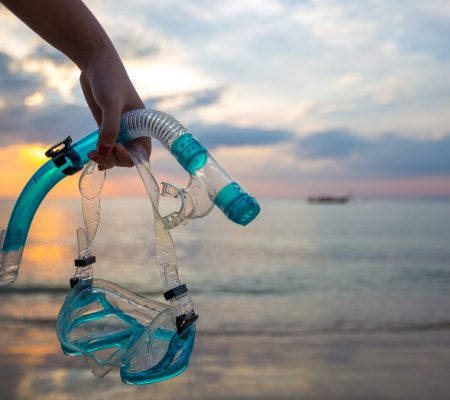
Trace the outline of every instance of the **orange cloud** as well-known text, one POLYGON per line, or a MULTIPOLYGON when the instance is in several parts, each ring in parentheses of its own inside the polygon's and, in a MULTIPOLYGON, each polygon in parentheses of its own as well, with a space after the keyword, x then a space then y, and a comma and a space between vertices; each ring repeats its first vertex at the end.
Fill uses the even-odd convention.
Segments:
MULTIPOLYGON (((38 143, 22 144, 0 147, 0 198, 9 198, 16 199, 30 178, 44 163, 48 161, 44 154, 49 146, 38 143)), ((108 171, 109 178, 104 186, 103 193, 106 196, 117 197, 127 196, 132 197, 146 195, 145 189, 136 172, 132 169, 128 170, 121 169, 120 171, 108 171)), ((80 174, 68 177, 55 186, 48 196, 52 198, 76 198, 80 196, 78 189, 78 181, 80 174)), ((170 177, 166 177, 171 181, 170 177)))
MULTIPOLYGON (((38 168, 48 160, 44 154, 48 146, 37 143, 29 144, 16 144, 0 148, 0 197, 7 198, 17 198, 24 186, 38 168)), ((78 195, 77 178, 73 177, 63 181, 54 188, 51 193, 51 197, 74 197, 78 195)))
MULTIPOLYGON (((437 176, 383 179, 352 180, 306 179, 301 170, 283 178, 283 173, 278 180, 273 176, 265 176, 254 160, 260 160, 263 164, 272 165, 267 158, 270 153, 270 149, 256 149, 248 148, 234 149, 231 156, 229 151, 220 148, 215 150, 219 162, 247 188, 252 194, 258 197, 304 197, 314 193, 329 193, 342 194, 351 192, 357 196, 370 197, 402 197, 450 196, 450 176, 437 176), (246 164, 244 160, 251 160, 252 165, 246 164)), ((16 199, 27 182, 40 166, 49 160, 43 155, 48 146, 38 143, 16 144, 0 148, 0 197, 16 199)), ((132 169, 115 169, 108 172, 108 178, 103 190, 104 197, 127 197, 146 196, 146 192, 136 172, 132 169)), ((180 173, 159 174, 160 167, 170 156, 155 149, 153 160, 157 179, 172 182, 183 186, 187 186, 187 176, 180 169, 180 173)), ((65 179, 52 190, 48 197, 57 198, 79 198, 78 185, 79 174, 65 179)))

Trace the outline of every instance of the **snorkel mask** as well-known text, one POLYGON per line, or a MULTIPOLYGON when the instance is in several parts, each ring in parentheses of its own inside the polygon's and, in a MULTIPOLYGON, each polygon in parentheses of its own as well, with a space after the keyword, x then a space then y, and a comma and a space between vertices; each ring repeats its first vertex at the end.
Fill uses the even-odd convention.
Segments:
POLYGON ((94 375, 103 378, 113 367, 119 367, 122 381, 131 384, 149 384, 174 377, 186 369, 194 344, 197 316, 186 286, 180 282, 175 251, 169 230, 189 220, 206 216, 216 204, 231 221, 245 226, 258 215, 260 208, 255 199, 251 196, 220 167, 203 145, 172 117, 154 110, 135 110, 122 115, 119 140, 128 150, 144 184, 153 207, 156 251, 167 304, 135 294, 111 282, 93 278, 92 265, 96 260, 90 249, 100 220, 100 196, 105 176, 86 155, 95 148, 98 138, 98 129, 72 145, 70 137, 50 148, 45 154, 51 159, 36 172, 25 187, 16 203, 7 228, 0 236, 3 242, 0 254, 0 286, 14 282, 17 277, 25 242, 34 214, 47 193, 62 179, 85 168, 80 178, 84 224, 77 232, 79 256, 75 261, 76 273, 70 282, 72 288, 65 300, 57 320, 57 334, 64 352, 69 355, 85 355, 94 375), (180 199, 180 210, 161 217, 159 210, 159 188, 152 174, 145 149, 132 139, 145 136, 157 139, 167 148, 190 175, 189 185, 184 189, 164 182, 160 194, 180 199))

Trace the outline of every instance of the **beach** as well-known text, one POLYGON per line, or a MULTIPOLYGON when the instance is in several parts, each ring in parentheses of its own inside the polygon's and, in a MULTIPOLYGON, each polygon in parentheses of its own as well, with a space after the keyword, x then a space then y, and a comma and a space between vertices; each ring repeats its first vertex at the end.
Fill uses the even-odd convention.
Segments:
MULTIPOLYGON (((69 278, 74 274, 73 259, 76 255, 75 229, 80 223, 80 205, 78 201, 49 199, 43 204, 32 225, 18 280, 0 291, 0 400, 41 399, 281 399, 447 399, 450 392, 450 229, 450 203, 435 201, 390 201, 352 202, 344 206, 313 206, 298 200, 262 200, 262 215, 245 229, 231 224, 217 210, 202 221, 195 221, 173 232, 181 280, 187 284, 198 314, 196 345, 187 370, 171 380, 145 386, 130 386, 122 383, 117 368, 101 381, 92 375, 83 357, 68 357, 63 354, 56 336, 55 325, 59 310, 69 290, 69 278)), ((102 221, 93 248, 98 260, 94 268, 94 275, 160 301, 162 290, 152 239, 151 209, 146 199, 106 199, 102 205, 102 221)), ((1 203, 0 223, 6 224, 13 202, 5 199, 1 203)))
POLYGON ((82 357, 67 357, 62 354, 54 330, 51 326, 33 327, 23 324, 12 326, 2 326, 0 337, 2 348, 0 352, 1 400, 56 399, 151 399, 174 399, 182 397, 188 399, 312 399, 446 399, 450 390, 450 336, 447 331, 404 333, 350 334, 313 334, 300 337, 280 336, 212 336, 199 333, 189 369, 179 376, 167 381, 145 386, 129 386, 121 383, 118 370, 114 370, 102 380, 93 377, 82 357))

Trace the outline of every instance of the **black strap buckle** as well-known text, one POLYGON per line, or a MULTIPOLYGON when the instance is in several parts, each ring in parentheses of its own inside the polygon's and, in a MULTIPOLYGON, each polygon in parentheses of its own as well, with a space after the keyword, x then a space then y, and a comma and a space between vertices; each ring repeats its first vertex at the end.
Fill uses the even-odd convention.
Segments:
POLYGON ((52 146, 45 152, 45 156, 48 158, 55 158, 55 157, 63 152, 67 152, 70 148, 72 143, 72 139, 70 135, 67 138, 59 142, 52 146))
POLYGON ((177 333, 180 335, 191 325, 197 320, 199 316, 193 311, 192 311, 187 314, 183 314, 179 316, 176 317, 176 321, 177 333))
POLYGON ((187 286, 184 284, 182 284, 178 286, 171 289, 163 293, 165 300, 167 300, 168 301, 178 296, 188 292, 187 286))
POLYGON ((96 261, 96 257, 92 255, 89 256, 75 259, 74 262, 75 266, 78 267, 84 267, 95 263, 96 261))
POLYGON ((81 164, 81 158, 76 152, 71 150, 72 139, 69 135, 67 138, 59 142, 52 146, 45 152, 45 156, 52 159, 55 165, 59 168, 65 165, 69 160, 72 165, 65 168, 62 172, 67 175, 72 175, 81 170, 83 166, 79 164, 81 164))
POLYGON ((79 288, 87 287, 92 285, 92 277, 88 278, 72 277, 69 282, 70 282, 70 285, 71 289, 72 289, 79 284, 80 284, 80 287, 79 288))

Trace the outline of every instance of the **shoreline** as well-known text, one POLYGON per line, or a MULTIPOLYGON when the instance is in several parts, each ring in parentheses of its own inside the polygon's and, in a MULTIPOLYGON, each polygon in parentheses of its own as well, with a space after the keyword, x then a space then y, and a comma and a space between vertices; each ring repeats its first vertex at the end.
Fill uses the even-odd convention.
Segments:
POLYGON ((295 336, 218 336, 198 335, 190 366, 183 374, 171 380, 147 386, 128 386, 120 382, 118 371, 114 370, 102 380, 95 379, 88 368, 83 357, 66 357, 60 350, 54 329, 48 326, 33 326, 22 324, 9 325, 2 323, 0 333, 0 396, 1 400, 44 399, 106 399, 111 400, 129 398, 134 400, 155 399, 174 399, 182 397, 188 399, 355 399, 446 399, 450 390, 450 336, 448 330, 399 333, 326 333, 295 336))

